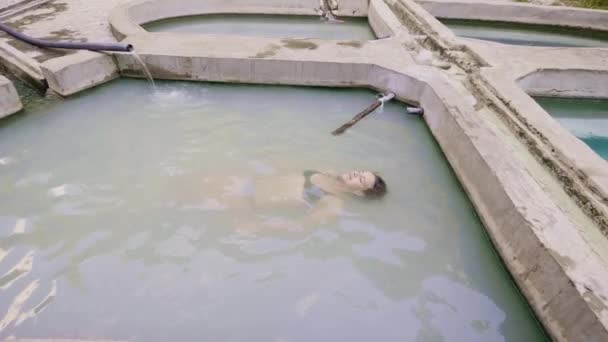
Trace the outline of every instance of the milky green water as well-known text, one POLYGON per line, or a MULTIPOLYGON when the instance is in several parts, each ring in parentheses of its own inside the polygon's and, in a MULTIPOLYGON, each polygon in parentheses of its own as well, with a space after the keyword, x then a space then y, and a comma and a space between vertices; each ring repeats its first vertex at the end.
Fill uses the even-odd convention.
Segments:
POLYGON ((589 30, 582 30, 536 25, 531 25, 465 20, 441 19, 441 21, 457 35, 462 37, 479 39, 513 45, 536 46, 573 47, 608 47, 608 33, 602 33, 589 30))
POLYGON ((608 160, 608 100, 579 99, 561 98, 538 97, 534 99, 565 127, 582 140, 603 158, 608 160))
POLYGON ((366 18, 341 18, 344 22, 340 23, 323 21, 317 16, 255 15, 238 15, 225 14, 221 15, 207 15, 184 17, 158 21, 144 25, 145 29, 152 32, 172 32, 191 33, 224 34, 276 38, 308 38, 342 40, 372 40, 376 38, 368 23, 366 18))
POLYGON ((421 118, 405 115, 403 105, 390 102, 381 113, 373 113, 341 137, 329 133, 371 103, 375 94, 371 91, 178 83, 160 83, 154 95, 144 81, 120 80, 61 102, 30 106, 26 112, 0 121, 0 246, 3 252, 0 264, 0 337, 105 339, 139 341, 530 341, 547 339, 494 252, 476 215, 421 118), (289 175, 299 176, 307 169, 338 172, 354 169, 377 170, 388 182, 389 194, 378 202, 345 197, 339 210, 319 221, 310 221, 311 208, 280 196, 268 206, 257 206, 257 199, 270 184, 271 193, 282 194, 279 179, 289 175))

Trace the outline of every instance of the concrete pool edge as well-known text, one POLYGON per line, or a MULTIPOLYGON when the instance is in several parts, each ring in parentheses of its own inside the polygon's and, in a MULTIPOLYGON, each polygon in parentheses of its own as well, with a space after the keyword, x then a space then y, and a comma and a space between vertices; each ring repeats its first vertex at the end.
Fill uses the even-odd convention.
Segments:
MULTIPOLYGON (((420 63, 412 55, 420 50, 413 45, 414 39, 395 20, 395 15, 385 4, 390 1, 372 0, 371 5, 376 6, 378 17, 382 17, 401 35, 383 40, 363 43, 314 40, 253 40, 236 51, 230 51, 230 45, 242 43, 239 38, 220 36, 203 38, 211 46, 222 40, 228 47, 222 51, 175 50, 175 45, 157 46, 156 37, 175 41, 176 45, 189 43, 189 39, 171 35, 151 35, 142 31, 128 38, 143 45, 142 56, 151 67, 153 73, 159 78, 254 83, 370 87, 378 90, 395 92, 402 101, 421 102, 427 110, 426 121, 482 219, 493 242, 520 288, 551 335, 558 340, 570 340, 582 336, 608 338, 607 295, 601 284, 608 281, 607 267, 577 232, 576 225, 542 188, 520 160, 506 147, 491 125, 483 119, 461 91, 446 80, 447 76, 431 66, 420 63)), ((67 95, 114 78, 117 74, 108 59, 92 53, 89 57, 83 56, 47 62, 48 75, 68 75, 63 78, 56 77, 57 90, 62 81, 73 85, 63 90, 67 95), (86 70, 99 63, 105 65, 99 73, 93 68, 87 77, 78 78, 78 69, 87 64, 86 70)), ((494 58, 471 44, 455 39, 452 32, 440 26, 435 28, 440 37, 432 36, 448 55, 457 58, 467 49, 477 56, 473 64, 501 65, 494 58)), ((140 71, 130 55, 115 55, 123 76, 142 76, 140 71)), ((541 65, 533 61, 512 72, 515 76, 535 70, 541 65)), ((584 56, 591 60, 590 65, 600 61, 603 57, 584 56)), ((410 2, 394 0, 399 4, 407 3, 410 9, 417 5, 410 2)), ((554 56, 550 50, 544 50, 544 58, 554 56)), ((499 77, 498 83, 510 82, 508 78, 499 77)), ((437 20, 423 11, 428 20, 437 20)), ((486 49, 495 49, 494 45, 486 44, 486 49)), ((521 98, 528 96, 522 91, 521 98)))
POLYGON ((525 24, 555 26, 561 26, 602 31, 608 31, 608 11, 577 8, 553 6, 544 6, 531 4, 511 2, 444 0, 416 0, 424 9, 436 17, 448 19, 457 19, 486 21, 507 22, 525 24))
POLYGON ((68 96, 112 80, 120 76, 118 70, 114 57, 112 55, 87 51, 80 51, 73 54, 49 60, 41 64, 41 68, 50 89, 63 96, 68 96))
POLYGON ((21 101, 15 88, 11 81, 4 76, 0 75, 0 119, 15 113, 19 111, 23 108, 21 101))

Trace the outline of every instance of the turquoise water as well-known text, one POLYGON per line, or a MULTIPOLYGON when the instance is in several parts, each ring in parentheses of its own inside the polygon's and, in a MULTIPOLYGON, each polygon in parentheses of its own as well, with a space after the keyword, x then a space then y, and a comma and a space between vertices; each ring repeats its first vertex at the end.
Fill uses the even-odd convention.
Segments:
POLYGON ((363 90, 246 86, 193 83, 160 83, 155 94, 144 81, 120 80, 61 102, 29 106, 26 112, 0 121, 0 299, 0 337, 101 339, 145 341, 529 341, 547 339, 494 252, 479 219, 421 118, 404 115, 404 106, 395 102, 387 104, 382 113, 373 113, 339 138, 329 133, 370 104, 376 94, 363 90), (301 173, 308 169, 335 172, 360 169, 376 170, 385 178, 390 192, 383 200, 370 202, 347 197, 330 214, 313 221, 312 210, 299 201, 301 173))
POLYGON ((578 47, 608 47, 608 33, 603 33, 581 30, 538 25, 531 25, 465 20, 442 19, 440 20, 458 36, 496 42, 505 44, 531 46, 578 47))
POLYGON ((344 23, 334 23, 321 20, 320 17, 308 16, 262 15, 238 15, 224 14, 222 15, 206 15, 176 18, 154 22, 144 25, 145 29, 152 32, 172 32, 218 34, 230 34, 248 36, 276 38, 309 38, 343 40, 372 40, 376 38, 366 18, 342 18, 344 23))
POLYGON ((579 99, 559 98, 539 97, 534 99, 548 112, 564 126, 588 145, 603 158, 608 160, 608 100, 579 99))

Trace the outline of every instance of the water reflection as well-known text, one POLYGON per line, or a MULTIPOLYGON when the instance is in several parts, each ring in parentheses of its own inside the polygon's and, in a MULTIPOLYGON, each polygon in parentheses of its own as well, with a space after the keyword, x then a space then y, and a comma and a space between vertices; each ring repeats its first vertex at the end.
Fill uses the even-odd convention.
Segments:
POLYGON ((182 340, 415 340, 532 340, 544 337, 494 255, 471 208, 419 118, 403 116, 399 104, 388 105, 382 114, 374 115, 337 140, 328 133, 366 105, 374 94, 362 91, 171 84, 161 85, 159 94, 149 97, 144 83, 122 81, 69 101, 43 116, 32 111, 0 126, 0 156, 11 156, 16 162, 1 167, 0 249, 5 256, 0 265, 2 284, 10 284, 0 291, 0 307, 7 310, 1 335, 53 338, 67 336, 145 341, 182 340), (387 199, 374 202, 344 199, 341 207, 325 220, 307 221, 308 208, 299 201, 272 200, 278 188, 301 195, 301 189, 287 180, 311 168, 333 171, 371 168, 380 171, 390 185, 387 199), (273 205, 260 207, 260 198, 273 205))

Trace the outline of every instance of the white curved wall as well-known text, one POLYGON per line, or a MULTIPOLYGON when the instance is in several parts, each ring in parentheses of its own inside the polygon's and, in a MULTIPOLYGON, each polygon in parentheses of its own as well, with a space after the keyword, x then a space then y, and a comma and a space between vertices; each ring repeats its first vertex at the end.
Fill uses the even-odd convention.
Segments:
MULTIPOLYGON (((141 1, 130 2, 116 8, 111 15, 112 30, 116 37, 121 39, 128 35, 143 32, 141 25, 163 19, 185 16, 212 14, 273 14, 296 15, 320 15, 320 0, 208 0, 204 1, 198 0, 179 0, 175 1, 155 0, 139 0, 141 1)), ((365 17, 368 13, 369 0, 338 0, 338 9, 333 12, 341 16, 365 17)))
POLYGON ((595 70, 581 70, 571 69, 567 70, 549 69, 543 69, 525 76, 517 80, 517 82, 525 92, 533 96, 575 97, 582 98, 608 98, 608 72, 595 70))
POLYGON ((554 25, 585 28, 603 31, 608 31, 608 11, 582 9, 576 8, 552 6, 542 6, 526 4, 493 1, 489 2, 441 1, 421 0, 416 2, 433 15, 440 18, 497 21, 510 22, 526 24, 554 25))

